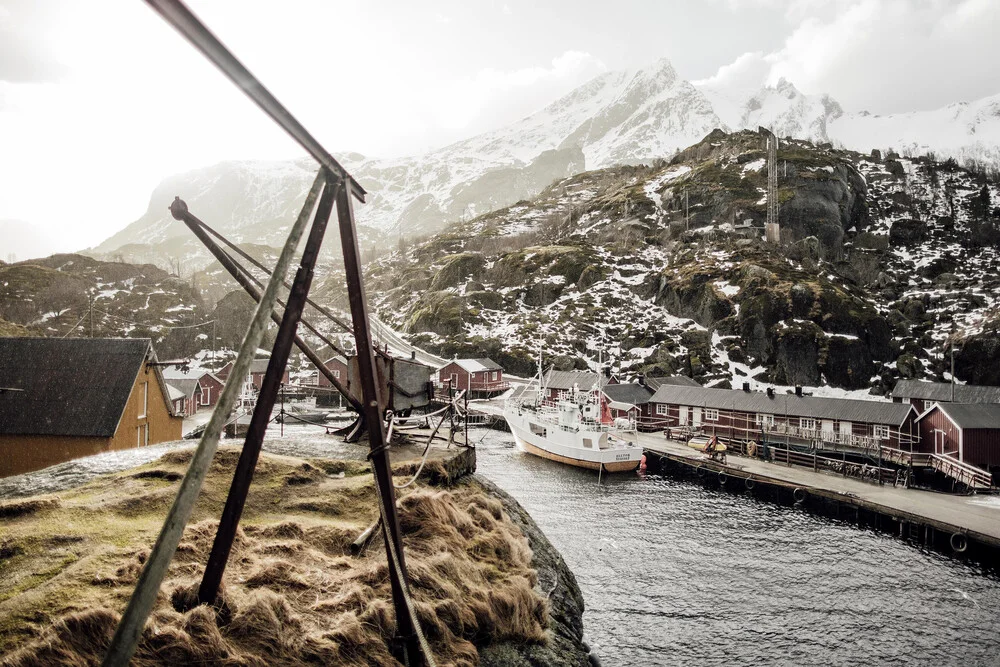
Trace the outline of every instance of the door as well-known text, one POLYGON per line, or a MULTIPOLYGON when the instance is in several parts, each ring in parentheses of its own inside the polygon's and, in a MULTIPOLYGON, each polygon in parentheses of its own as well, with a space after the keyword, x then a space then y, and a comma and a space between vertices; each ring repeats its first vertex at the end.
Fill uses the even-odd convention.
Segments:
POLYGON ((702 422, 702 408, 698 407, 693 407, 693 415, 692 422, 694 426, 700 426, 702 422))
POLYGON ((935 429, 934 435, 935 443, 935 453, 940 454, 945 454, 946 452, 945 446, 946 444, 945 432, 940 429, 935 429))
POLYGON ((831 434, 835 432, 834 421, 825 419, 821 421, 821 429, 824 434, 831 434))
POLYGON ((678 421, 679 425, 684 426, 688 424, 688 408, 685 406, 680 406, 678 414, 678 421))

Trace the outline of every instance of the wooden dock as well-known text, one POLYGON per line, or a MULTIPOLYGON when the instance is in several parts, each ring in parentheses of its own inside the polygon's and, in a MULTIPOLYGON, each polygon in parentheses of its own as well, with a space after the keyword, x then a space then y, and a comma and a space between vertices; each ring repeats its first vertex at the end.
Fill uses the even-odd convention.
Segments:
POLYGON ((1000 500, 986 496, 961 496, 895 487, 891 484, 881 485, 828 473, 740 456, 729 456, 726 463, 711 460, 707 455, 680 442, 667 440, 662 433, 639 433, 638 442, 646 451, 648 471, 675 476, 691 477, 726 491, 752 494, 763 499, 799 506, 822 515, 848 520, 950 553, 973 557, 985 564, 1000 567, 1000 500))

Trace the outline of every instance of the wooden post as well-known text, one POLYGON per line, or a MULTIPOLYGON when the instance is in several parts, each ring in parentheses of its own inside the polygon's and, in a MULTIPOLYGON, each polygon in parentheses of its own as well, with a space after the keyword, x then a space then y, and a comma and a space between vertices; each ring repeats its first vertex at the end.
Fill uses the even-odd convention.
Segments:
POLYGON ((368 425, 370 445, 370 457, 380 499, 389 565, 388 571, 396 619, 396 638, 399 643, 399 654, 405 665, 410 661, 418 665, 423 662, 415 629, 415 619, 411 618, 408 600, 406 567, 401 533, 396 507, 392 475, 376 386, 375 362, 355 224, 351 193, 347 183, 342 183, 336 198, 348 293, 354 330, 364 415, 368 425))

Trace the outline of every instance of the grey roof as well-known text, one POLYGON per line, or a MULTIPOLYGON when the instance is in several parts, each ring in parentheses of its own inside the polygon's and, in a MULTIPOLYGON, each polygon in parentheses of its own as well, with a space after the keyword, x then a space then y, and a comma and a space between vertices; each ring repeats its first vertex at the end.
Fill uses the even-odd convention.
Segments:
POLYGON ((502 370, 501 366, 492 360, 488 358, 460 359, 457 358, 448 363, 455 363, 464 370, 468 372, 477 372, 485 370, 502 370))
POLYGON ((551 368, 545 377, 544 386, 550 389, 572 389, 575 385, 579 390, 588 391, 604 383, 602 377, 597 373, 586 371, 558 371, 551 368))
MULTIPOLYGON (((948 383, 901 379, 896 384, 891 394, 895 398, 909 399, 914 398, 929 401, 952 401, 952 384, 948 383)), ((991 386, 963 385, 958 384, 954 386, 954 403, 1000 403, 1000 387, 991 386)))
POLYGON ((198 387, 199 382, 199 378, 184 378, 180 379, 174 378, 167 378, 166 381, 167 385, 175 388, 182 392, 185 397, 189 400, 193 398, 195 389, 198 387))
POLYGON ((666 385, 661 385, 650 399, 650 403, 693 406, 745 412, 840 420, 854 422, 900 426, 913 408, 907 403, 893 403, 885 401, 797 396, 789 394, 775 394, 774 398, 769 398, 766 393, 736 390, 666 385))
MULTIPOLYGON (((942 403, 935 406, 943 412, 958 426, 963 429, 985 429, 1000 428, 1000 405, 983 403, 964 404, 958 403, 942 403)), ((931 412, 927 410, 922 417, 931 412)))
POLYGON ((0 391, 0 435, 54 435, 88 437, 113 437, 128 399, 144 361, 151 352, 149 339, 104 339, 0 338, 0 386, 24 391, 0 391))
POLYGON ((619 403, 634 405, 640 405, 648 402, 654 391, 647 386, 638 384, 624 383, 619 384, 608 384, 603 387, 603 393, 612 401, 619 403))
POLYGON ((702 386, 696 381, 689 377, 681 375, 671 375, 673 376, 651 377, 645 377, 646 384, 654 391, 664 384, 679 386, 691 386, 698 387, 702 386))
POLYGON ((270 359, 264 358, 266 359, 255 359, 251 362, 250 369, 250 373, 265 373, 270 359))

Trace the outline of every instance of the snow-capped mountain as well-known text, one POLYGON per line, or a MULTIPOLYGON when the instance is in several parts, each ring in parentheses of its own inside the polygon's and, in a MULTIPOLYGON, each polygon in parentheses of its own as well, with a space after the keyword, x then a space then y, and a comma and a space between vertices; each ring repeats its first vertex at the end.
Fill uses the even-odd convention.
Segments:
MULTIPOLYGON (((587 170, 625 163, 653 162, 697 142, 714 129, 732 130, 768 126, 778 135, 838 144, 858 151, 892 148, 910 155, 931 151, 940 159, 952 157, 1000 166, 1000 96, 934 111, 884 116, 846 112, 828 95, 805 95, 785 79, 770 87, 746 82, 723 89, 701 81, 697 86, 679 77, 667 60, 661 60, 645 69, 604 73, 528 117, 510 125, 418 156, 387 160, 350 153, 337 155, 371 194, 366 205, 357 207, 358 222, 372 241, 431 233, 452 223, 532 197, 554 181, 587 170)), ((308 160, 277 162, 228 162, 169 178, 154 191, 147 214, 95 248, 96 253, 155 262, 156 256, 183 257, 200 250, 184 228, 171 219, 166 209, 175 194, 185 199, 195 213, 238 241, 275 245, 281 240, 314 176, 315 166, 308 160)))

